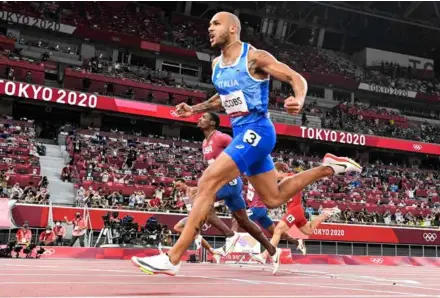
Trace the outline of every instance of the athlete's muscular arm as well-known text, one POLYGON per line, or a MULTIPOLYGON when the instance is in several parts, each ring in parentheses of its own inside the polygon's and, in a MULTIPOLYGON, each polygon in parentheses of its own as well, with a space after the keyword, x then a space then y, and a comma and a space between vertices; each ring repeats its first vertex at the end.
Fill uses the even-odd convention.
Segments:
MULTIPOLYGON (((214 95, 206 101, 196 105, 190 106, 186 103, 182 103, 176 106, 176 114, 180 117, 189 117, 196 114, 213 111, 212 112, 220 110, 222 107, 221 99, 218 93, 214 95)), ((213 60, 212 64, 212 68, 215 68, 214 67, 217 62, 219 58, 220 57, 218 57, 213 60)))
POLYGON ((206 101, 199 104, 197 104, 193 106, 191 106, 192 115, 197 114, 212 111, 212 112, 220 110, 222 107, 222 105, 220 97, 218 93, 216 93, 216 94, 206 101))
POLYGON ((274 57, 272 55, 265 51, 253 49, 249 52, 248 61, 248 66, 250 74, 256 77, 266 74, 271 76, 279 80, 290 84, 295 94, 295 97, 290 97, 285 100, 285 107, 290 114, 298 114, 303 107, 308 87, 306 80, 298 73, 285 64, 280 62, 274 57))

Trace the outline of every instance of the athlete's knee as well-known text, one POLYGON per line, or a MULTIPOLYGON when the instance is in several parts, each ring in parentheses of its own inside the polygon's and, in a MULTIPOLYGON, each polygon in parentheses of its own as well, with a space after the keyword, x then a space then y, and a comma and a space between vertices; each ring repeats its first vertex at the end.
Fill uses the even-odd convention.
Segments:
POLYGON ((307 223, 307 224, 300 228, 300 231, 304 234, 308 236, 311 236, 313 234, 313 230, 310 225, 310 223, 307 223))
POLYGON ((283 235, 286 230, 285 226, 283 225, 278 224, 275 228, 273 233, 275 234, 282 235, 283 235))
POLYGON ((249 216, 248 218, 246 211, 239 210, 233 213, 233 217, 240 226, 249 222, 250 222, 249 216))

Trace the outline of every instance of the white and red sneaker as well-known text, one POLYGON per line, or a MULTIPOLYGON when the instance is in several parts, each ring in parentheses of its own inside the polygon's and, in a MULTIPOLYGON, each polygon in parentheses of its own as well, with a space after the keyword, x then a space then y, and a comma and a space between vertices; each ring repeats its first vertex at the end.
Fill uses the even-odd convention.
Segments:
POLYGON ((323 160, 322 165, 325 166, 332 168, 335 174, 341 174, 350 172, 354 172, 361 173, 362 171, 362 167, 352 159, 345 157, 338 157, 332 154, 328 153, 324 156, 323 160))

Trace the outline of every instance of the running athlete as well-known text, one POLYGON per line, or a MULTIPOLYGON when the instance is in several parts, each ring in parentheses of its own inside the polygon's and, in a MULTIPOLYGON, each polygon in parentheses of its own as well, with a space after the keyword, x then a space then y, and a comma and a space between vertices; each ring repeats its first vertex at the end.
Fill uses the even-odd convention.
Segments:
POLYGON ((191 106, 183 102, 176 106, 176 116, 181 117, 188 117, 206 112, 219 110, 223 107, 230 118, 234 137, 231 143, 205 171, 200 179, 195 202, 191 213, 179 239, 167 254, 143 258, 143 267, 153 273, 176 274, 180 268, 180 259, 206 220, 215 201, 215 195, 220 188, 240 175, 245 173, 264 203, 268 208, 276 208, 285 203, 306 186, 321 178, 348 172, 362 172, 362 167, 352 160, 328 154, 324 157, 322 166, 285 178, 278 184, 273 162, 270 155, 276 143, 276 130, 268 114, 269 91, 269 80, 271 76, 278 80, 290 84, 296 96, 289 96, 285 101, 284 107, 290 115, 298 114, 303 107, 307 91, 307 83, 303 77, 265 51, 255 49, 252 45, 240 41, 241 24, 236 16, 228 12, 219 12, 210 20, 209 35, 211 46, 220 48, 221 55, 213 60, 213 68, 212 81, 218 92, 205 102, 191 106))
MULTIPOLYGON (((314 230, 318 227, 321 222, 340 212, 339 208, 327 208, 323 210, 323 213, 311 221, 306 219, 304 210, 302 204, 302 192, 299 192, 287 202, 287 212, 279 222, 275 228, 271 241, 274 246, 277 246, 282 236, 294 225, 305 235, 312 235, 314 230)), ((284 171, 289 168, 283 163, 277 163, 275 164, 278 180, 282 180, 287 177, 293 176, 295 174, 284 171)), ((252 256, 254 259, 261 263, 265 263, 268 255, 266 251, 261 254, 252 256)), ((274 265, 274 274, 278 270, 279 262, 274 265)))
MULTIPOLYGON (((249 218, 246 211, 246 203, 242 196, 243 183, 241 178, 239 177, 224 185, 216 194, 217 200, 223 200, 228 208, 231 212, 233 217, 241 227, 265 247, 266 249, 273 258, 274 264, 278 262, 279 258, 275 247, 271 245, 269 240, 264 235, 260 228, 253 222, 249 218)), ((204 158, 208 165, 212 164, 224 149, 228 147, 232 140, 230 136, 217 130, 220 124, 220 119, 218 115, 212 112, 208 112, 203 114, 199 119, 198 126, 203 132, 205 136, 205 139, 202 146, 204 158)), ((233 246, 229 245, 233 249, 240 236, 236 233, 237 238, 233 246)), ((231 252, 231 250, 226 250, 224 254, 225 255, 231 252)), ((281 249, 277 251, 281 254, 281 249)))
MULTIPOLYGON (((271 218, 269 217, 267 208, 262 201, 260 197, 256 192, 254 188, 251 183, 248 183, 247 199, 248 203, 248 212, 249 218, 253 221, 257 223, 266 230, 273 236, 275 229, 275 225, 271 218)), ((305 255, 306 253, 306 249, 304 243, 302 239, 297 240, 292 237, 286 233, 282 233, 283 239, 287 240, 290 244, 295 244, 300 251, 305 255)), ((233 224, 232 230, 235 230, 233 224)), ((276 163, 276 167, 278 164, 282 163, 276 163)))
MULTIPOLYGON (((191 211, 193 202, 197 191, 197 187, 189 187, 186 183, 184 179, 178 178, 175 182, 175 187, 179 192, 184 193, 182 199, 187 209, 188 213, 191 211)), ((228 243, 234 243, 231 241, 226 240, 226 249, 222 248, 218 250, 213 249, 207 241, 199 234, 194 239, 197 249, 198 249, 202 246, 213 255, 217 263, 219 262, 219 258, 216 258, 215 256, 223 255, 224 251, 229 249, 228 243)), ((208 218, 208 223, 215 227, 227 237, 232 237, 236 234, 218 218, 214 211, 212 212, 208 218)), ((179 233, 182 232, 188 218, 189 217, 185 217, 178 222, 174 227, 174 230, 179 233)))

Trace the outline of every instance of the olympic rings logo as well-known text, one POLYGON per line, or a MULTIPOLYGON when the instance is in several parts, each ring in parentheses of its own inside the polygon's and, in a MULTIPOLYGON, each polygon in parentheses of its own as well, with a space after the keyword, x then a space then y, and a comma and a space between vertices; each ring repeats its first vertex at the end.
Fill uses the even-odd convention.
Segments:
POLYGON ((428 242, 434 242, 437 238, 437 234, 435 233, 424 233, 423 236, 424 240, 428 242))
POLYGON ((422 145, 418 144, 413 144, 413 148, 418 151, 420 151, 422 149, 422 145))
POLYGON ((202 231, 206 231, 212 226, 209 224, 205 223, 202 227, 202 231))
POLYGON ((384 260, 382 257, 377 258, 371 257, 370 260, 372 263, 378 264, 382 264, 384 260))
POLYGON ((55 249, 51 248, 50 249, 46 249, 42 255, 47 256, 49 256, 55 253, 55 249))

